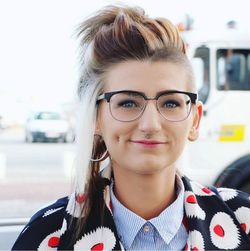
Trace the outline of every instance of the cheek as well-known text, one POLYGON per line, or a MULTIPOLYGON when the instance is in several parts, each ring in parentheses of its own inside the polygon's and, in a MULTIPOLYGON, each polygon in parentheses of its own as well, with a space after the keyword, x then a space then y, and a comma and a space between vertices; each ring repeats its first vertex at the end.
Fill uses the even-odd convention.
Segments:
POLYGON ((103 137, 105 139, 109 137, 109 134, 111 134, 113 130, 112 125, 113 127, 114 121, 114 120, 109 111, 109 107, 108 104, 103 104, 99 107, 97 121, 97 126, 100 132, 100 133, 103 137))
POLYGON ((103 138, 110 153, 114 152, 118 146, 119 147, 125 140, 125 133, 123 128, 119 123, 118 121, 113 121, 115 120, 111 117, 110 119, 110 116, 108 116, 104 119, 102 119, 101 128, 101 133, 103 138))
POLYGON ((112 159, 116 161, 122 158, 122 157, 126 151, 125 141, 118 131, 112 130, 114 128, 110 127, 108 132, 104 135, 103 135, 106 146, 108 151, 111 158, 112 159))
POLYGON ((128 124, 129 123, 120 122, 114 119, 111 115, 108 106, 104 106, 100 108, 99 119, 99 124, 100 132, 105 141, 107 146, 115 148, 119 145, 124 144, 129 138, 134 126, 132 123, 128 124))
POLYGON ((190 127, 189 123, 183 123, 183 121, 178 125, 176 124, 172 131, 173 139, 175 144, 181 146, 185 144, 188 140, 189 133, 190 129, 190 127))
POLYGON ((124 125, 119 122, 114 122, 109 124, 107 123, 104 131, 103 132, 103 137, 110 155, 113 160, 118 160, 123 158, 125 154, 130 152, 129 143, 129 141, 131 134, 132 129, 127 125, 125 123, 124 125))

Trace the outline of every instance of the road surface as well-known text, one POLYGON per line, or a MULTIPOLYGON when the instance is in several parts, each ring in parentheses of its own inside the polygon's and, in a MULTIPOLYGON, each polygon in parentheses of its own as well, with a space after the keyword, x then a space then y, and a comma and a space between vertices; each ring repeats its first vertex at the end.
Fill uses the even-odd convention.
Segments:
POLYGON ((74 144, 64 143, 25 143, 23 131, 20 129, 0 131, 0 202, 0 217, 29 217, 40 207, 60 197, 70 194, 72 185, 72 177, 74 158, 74 144))

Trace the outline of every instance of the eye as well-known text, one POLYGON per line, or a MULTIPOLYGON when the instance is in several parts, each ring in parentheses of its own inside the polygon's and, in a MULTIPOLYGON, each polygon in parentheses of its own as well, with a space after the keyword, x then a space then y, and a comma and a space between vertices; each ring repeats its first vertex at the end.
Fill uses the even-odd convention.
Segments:
POLYGON ((136 103, 134 100, 131 100, 127 99, 129 100, 125 100, 119 101, 119 104, 118 102, 117 107, 128 108, 133 108, 138 107, 137 101, 136 103))
POLYGON ((171 109, 176 108, 180 106, 180 103, 178 101, 174 100, 168 100, 166 101, 162 104, 163 109, 164 108, 168 108, 171 109))

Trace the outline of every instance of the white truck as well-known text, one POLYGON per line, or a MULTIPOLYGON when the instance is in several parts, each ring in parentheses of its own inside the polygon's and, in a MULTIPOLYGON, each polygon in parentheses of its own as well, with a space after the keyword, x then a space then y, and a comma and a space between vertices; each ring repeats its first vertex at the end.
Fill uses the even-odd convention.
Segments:
POLYGON ((186 38, 188 49, 193 65, 197 84, 199 91, 199 99, 204 103, 204 112, 201 124, 199 139, 195 142, 189 144, 183 157, 188 164, 188 168, 183 171, 191 178, 197 180, 204 184, 236 188, 250 193, 250 32, 243 33, 233 30, 211 36, 207 39, 193 39, 190 37, 186 38))

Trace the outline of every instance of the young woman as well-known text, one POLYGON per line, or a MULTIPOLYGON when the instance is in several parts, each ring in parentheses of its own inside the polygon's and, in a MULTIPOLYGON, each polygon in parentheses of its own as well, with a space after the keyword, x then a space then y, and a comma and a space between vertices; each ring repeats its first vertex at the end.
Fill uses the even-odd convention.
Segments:
POLYGON ((185 46, 175 27, 167 20, 163 18, 151 19, 139 8, 108 6, 81 24, 78 34, 81 40, 82 56, 82 65, 80 82, 78 91, 80 99, 79 125, 77 138, 78 150, 76 162, 77 168, 75 190, 70 197, 63 198, 36 213, 22 232, 14 245, 13 250, 54 250, 169 250, 250 249, 249 229, 250 225, 250 204, 248 196, 242 192, 229 189, 208 188, 190 180, 178 171, 178 161, 188 140, 193 141, 197 139, 202 110, 202 105, 197 99, 192 69, 185 53, 185 46))

